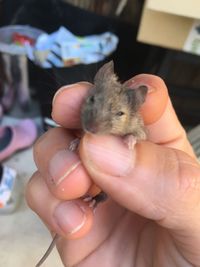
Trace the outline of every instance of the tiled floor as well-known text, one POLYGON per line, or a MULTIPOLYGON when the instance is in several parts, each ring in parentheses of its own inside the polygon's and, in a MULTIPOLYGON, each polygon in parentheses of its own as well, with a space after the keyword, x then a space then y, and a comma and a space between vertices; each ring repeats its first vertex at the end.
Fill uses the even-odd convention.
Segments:
MULTIPOLYGON (((46 228, 36 215, 30 210, 26 203, 24 196, 24 192, 27 182, 36 168, 32 156, 32 148, 19 152, 9 159, 5 164, 16 169, 18 173, 18 176, 21 189, 20 200, 17 208, 14 213, 6 215, 0 215, 0 266, 13 267, 34 267, 37 262, 44 253, 51 242, 51 237, 46 228)), ((43 267, 63 267, 56 249, 55 249, 43 265, 43 267)), ((10 117, 6 122, 11 122, 10 117)))
MULTIPOLYGON (((19 204, 16 210, 13 214, 7 215, 0 215, 1 226, 0 231, 0 266, 13 267, 34 267, 36 263, 42 255, 47 248, 51 241, 50 235, 42 223, 39 219, 28 207, 25 201, 24 196, 24 191, 27 181, 34 171, 35 167, 32 156, 32 148, 28 149, 28 150, 18 153, 5 163, 7 165, 15 168, 18 172, 19 181, 21 186, 21 195, 19 204)), ((50 255, 48 259, 44 264, 43 267, 59 267, 63 266, 59 259, 58 253, 54 250, 53 254, 50 255)))

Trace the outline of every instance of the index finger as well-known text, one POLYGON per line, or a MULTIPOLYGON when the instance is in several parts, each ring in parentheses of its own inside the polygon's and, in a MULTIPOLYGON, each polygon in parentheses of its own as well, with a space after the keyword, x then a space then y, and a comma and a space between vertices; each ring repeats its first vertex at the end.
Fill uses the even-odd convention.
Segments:
POLYGON ((80 129, 81 127, 80 114, 82 104, 89 91, 92 87, 92 84, 87 82, 80 82, 78 83, 61 87, 54 96, 52 106, 52 117, 55 121, 57 123, 65 128, 72 129, 80 129))

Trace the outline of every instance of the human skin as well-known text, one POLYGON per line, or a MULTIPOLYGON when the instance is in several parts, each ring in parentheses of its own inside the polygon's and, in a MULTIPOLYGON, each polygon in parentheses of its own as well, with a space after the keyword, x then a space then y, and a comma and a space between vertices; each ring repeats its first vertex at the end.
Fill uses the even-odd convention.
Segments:
POLYGON ((29 205, 43 221, 51 232, 56 232, 61 236, 57 243, 57 247, 63 262, 64 266, 89 267, 111 267, 116 266, 131 267, 178 267, 200 266, 200 166, 186 137, 185 131, 179 122, 170 101, 166 86, 160 78, 152 75, 141 74, 128 81, 127 85, 132 88, 142 85, 148 86, 149 92, 141 110, 148 133, 148 141, 142 141, 136 144, 133 150, 128 149, 122 138, 114 136, 101 136, 89 134, 84 135, 80 144, 79 151, 72 152, 67 150, 68 145, 76 137, 77 129, 81 129, 80 116, 81 105, 91 85, 84 82, 61 88, 55 96, 53 102, 52 117, 61 127, 47 131, 37 142, 34 147, 34 157, 38 170, 34 173, 27 186, 26 197, 29 205), (80 198, 93 189, 95 184, 109 195, 109 199, 104 203, 98 206, 95 213, 80 198))

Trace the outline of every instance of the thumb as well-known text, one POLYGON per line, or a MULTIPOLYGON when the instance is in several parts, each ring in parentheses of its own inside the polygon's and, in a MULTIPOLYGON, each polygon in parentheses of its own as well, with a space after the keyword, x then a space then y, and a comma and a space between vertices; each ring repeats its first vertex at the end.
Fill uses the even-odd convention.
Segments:
POLYGON ((185 153, 175 149, 164 147, 148 142, 143 142, 136 144, 134 149, 131 151, 120 137, 112 136, 101 136, 86 134, 82 140, 80 148, 80 155, 84 165, 91 176, 95 183, 113 199, 121 205, 130 210, 146 218, 155 220, 161 225, 173 229, 181 227, 181 229, 189 227, 192 221, 196 220, 199 226, 200 218, 200 206, 199 208, 200 194, 199 180, 200 174, 200 168, 197 162, 185 153))

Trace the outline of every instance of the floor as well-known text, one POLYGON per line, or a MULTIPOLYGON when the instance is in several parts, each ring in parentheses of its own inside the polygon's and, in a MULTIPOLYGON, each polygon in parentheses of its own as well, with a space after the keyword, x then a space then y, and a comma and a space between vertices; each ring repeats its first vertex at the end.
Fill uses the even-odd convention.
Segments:
MULTIPOLYGON (((51 242, 51 237, 46 228, 40 220, 27 205, 24 196, 25 187, 29 179, 36 168, 33 159, 32 152, 32 148, 19 152, 5 162, 6 165, 12 167, 18 171, 18 182, 21 188, 19 202, 14 213, 5 215, 0 215, 0 220, 1 224, 0 231, 0 266, 13 267, 34 267, 40 258, 41 258, 51 242)), ((55 248, 53 252, 49 257, 46 262, 41 266, 45 267, 64 267, 55 248)), ((5 117, 3 123, 8 124, 16 121, 16 119, 9 117, 5 117)), ((36 119, 38 126, 40 123, 40 118, 36 119)))

